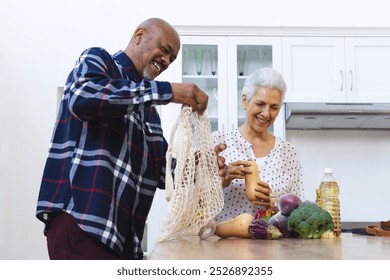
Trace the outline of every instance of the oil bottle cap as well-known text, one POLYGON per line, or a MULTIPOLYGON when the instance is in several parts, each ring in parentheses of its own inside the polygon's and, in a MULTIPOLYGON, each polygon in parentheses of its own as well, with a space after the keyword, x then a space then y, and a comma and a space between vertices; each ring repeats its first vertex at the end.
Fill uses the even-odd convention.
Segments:
POLYGON ((331 168, 325 168, 324 171, 324 173, 333 173, 333 169, 331 168))

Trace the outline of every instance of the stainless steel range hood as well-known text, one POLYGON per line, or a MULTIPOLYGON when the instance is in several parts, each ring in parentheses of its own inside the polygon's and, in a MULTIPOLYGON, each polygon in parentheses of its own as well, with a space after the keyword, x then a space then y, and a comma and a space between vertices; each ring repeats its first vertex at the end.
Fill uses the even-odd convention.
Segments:
POLYGON ((390 103, 309 103, 311 102, 297 103, 292 102, 285 104, 286 124, 286 129, 303 130, 334 129, 347 129, 364 130, 368 129, 379 130, 390 130, 390 103))

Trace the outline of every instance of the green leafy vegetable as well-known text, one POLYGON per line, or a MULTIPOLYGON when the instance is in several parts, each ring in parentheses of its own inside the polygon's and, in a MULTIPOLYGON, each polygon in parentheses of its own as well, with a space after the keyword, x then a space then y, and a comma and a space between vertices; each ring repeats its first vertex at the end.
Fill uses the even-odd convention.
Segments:
POLYGON ((290 232, 293 231, 297 233, 304 238, 308 238, 319 239, 324 232, 329 230, 332 231, 334 230, 334 226, 332 218, 329 212, 323 209, 315 204, 306 203, 302 203, 300 206, 291 212, 288 222, 288 229, 290 232))

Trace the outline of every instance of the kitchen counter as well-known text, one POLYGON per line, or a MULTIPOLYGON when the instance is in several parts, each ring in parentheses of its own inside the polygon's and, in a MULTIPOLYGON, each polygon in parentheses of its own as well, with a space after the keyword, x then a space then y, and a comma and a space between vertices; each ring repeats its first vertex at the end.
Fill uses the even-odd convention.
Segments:
POLYGON ((384 237, 365 235, 358 235, 347 232, 342 234, 340 238, 332 239, 307 239, 287 238, 275 240, 267 240, 244 238, 229 238, 221 239, 215 236, 202 240, 196 237, 187 240, 169 241, 158 243, 147 259, 150 260, 233 260, 237 259, 254 260, 285 260, 289 259, 298 260, 339 260, 343 259, 348 260, 371 259, 386 260, 390 260, 390 237, 384 237))

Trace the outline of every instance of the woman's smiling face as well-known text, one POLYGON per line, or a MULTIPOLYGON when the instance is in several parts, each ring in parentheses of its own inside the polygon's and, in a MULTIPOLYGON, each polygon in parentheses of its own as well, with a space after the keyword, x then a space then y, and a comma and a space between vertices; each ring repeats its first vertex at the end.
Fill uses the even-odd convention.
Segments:
POLYGON ((246 110, 246 121, 250 128, 256 132, 263 132, 267 130, 274 122, 280 110, 281 106, 281 101, 282 95, 279 90, 263 87, 259 87, 256 91, 252 98, 248 101, 246 95, 242 95, 242 105, 244 110, 246 110))

